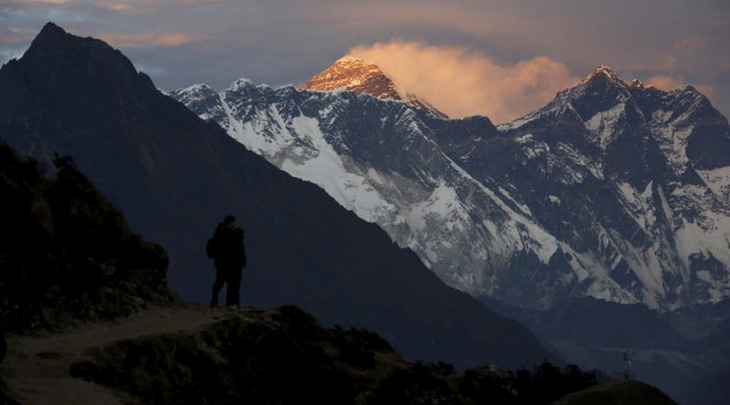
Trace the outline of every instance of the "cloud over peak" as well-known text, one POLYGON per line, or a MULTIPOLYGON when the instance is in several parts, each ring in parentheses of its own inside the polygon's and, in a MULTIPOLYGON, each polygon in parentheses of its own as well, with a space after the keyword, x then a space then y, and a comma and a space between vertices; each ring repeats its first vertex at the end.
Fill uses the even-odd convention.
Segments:
POLYGON ((510 121, 541 107, 553 98, 557 92, 576 83, 579 79, 573 76, 564 64, 545 56, 540 56, 514 63, 506 63, 482 53, 471 51, 465 48, 429 45, 421 42, 396 41, 358 46, 350 50, 350 54, 374 62, 386 72, 403 91, 418 95, 449 115, 456 118, 474 115, 486 115, 497 124, 510 121))

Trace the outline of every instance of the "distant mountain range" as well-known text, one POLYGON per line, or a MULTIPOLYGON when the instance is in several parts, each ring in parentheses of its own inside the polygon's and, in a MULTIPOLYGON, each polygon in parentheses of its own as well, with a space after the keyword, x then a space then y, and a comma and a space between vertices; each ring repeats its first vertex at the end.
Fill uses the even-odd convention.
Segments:
POLYGON ((203 84, 170 93, 202 118, 218 123, 235 139, 291 175, 317 184, 345 207, 386 230, 395 242, 414 251, 444 282, 474 296, 494 298, 523 308, 546 309, 571 299, 588 296, 624 304, 640 303, 662 312, 695 305, 718 302, 730 296, 730 131, 727 120, 691 85, 667 93, 637 81, 625 82, 609 67, 601 66, 574 87, 561 92, 544 108, 496 128, 485 116, 450 120, 403 99, 397 85, 374 64, 346 56, 296 90, 290 87, 274 89, 242 79, 220 93, 203 84))
POLYGON ((470 296, 445 285, 411 252, 394 244, 384 231, 347 211, 315 185, 291 177, 228 136, 217 124, 206 123, 181 104, 161 93, 144 73, 138 73, 127 58, 98 39, 74 37, 50 22, 42 30, 22 58, 6 63, 0 71, 0 137, 22 154, 50 167, 55 154, 72 156, 76 164, 145 238, 160 244, 169 252, 170 268, 167 274, 170 287, 185 299, 208 303, 213 279, 213 264, 204 255, 205 242, 224 215, 233 214, 245 229, 249 263, 244 275, 242 299, 245 305, 274 306, 293 303, 319 317, 324 323, 367 328, 383 336, 409 360, 447 361, 461 367, 494 363, 509 369, 554 358, 524 326, 496 315, 470 296))

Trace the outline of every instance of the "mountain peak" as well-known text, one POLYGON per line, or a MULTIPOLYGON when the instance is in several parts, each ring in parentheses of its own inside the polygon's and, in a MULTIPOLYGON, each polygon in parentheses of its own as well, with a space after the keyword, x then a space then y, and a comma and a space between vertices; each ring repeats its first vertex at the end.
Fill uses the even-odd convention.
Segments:
POLYGON ((366 93, 382 99, 388 99, 401 100, 402 98, 395 88, 393 81, 375 64, 350 55, 346 55, 336 61, 329 67, 299 87, 299 90, 333 90, 343 88, 358 94, 366 93))
POLYGON ((610 66, 606 65, 600 65, 590 74, 583 80, 584 83, 591 81, 595 79, 601 79, 606 80, 624 82, 615 72, 610 66))
POLYGON ((364 64, 376 66, 374 63, 365 60, 351 55, 346 55, 335 61, 335 64, 354 64, 352 63, 359 64, 364 64))
POLYGON ((315 76, 298 88, 299 91, 306 90, 321 90, 325 91, 339 89, 345 89, 359 95, 365 93, 381 99, 404 101, 410 105, 425 111, 430 115, 437 118, 448 119, 447 115, 437 109, 429 103, 412 94, 399 91, 394 82, 379 66, 372 62, 350 55, 345 55, 336 61, 329 67, 315 76))
POLYGON ((69 51, 87 53, 94 49, 98 56, 110 54, 106 51, 113 51, 112 47, 100 40, 88 37, 84 38, 68 33, 62 28, 52 22, 47 22, 39 33, 34 39, 23 57, 28 59, 45 60, 40 64, 47 63, 74 63, 68 54, 69 51))
MULTIPOLYGON (((559 92, 556 100, 574 99, 572 100, 582 99, 586 105, 596 106, 597 100, 613 105, 613 100, 626 97, 628 89, 632 86, 619 77, 611 67, 606 65, 600 65, 580 82, 576 85, 568 89, 559 92)), ((545 107, 551 108, 552 103, 545 107)), ((639 85, 635 83, 632 85, 639 85)))
POLYGON ((31 46, 28 50, 28 53, 38 49, 54 48, 58 46, 59 42, 64 40, 67 36, 71 36, 65 30, 52 22, 48 22, 43 27, 39 33, 32 42, 31 46))
MULTIPOLYGON (((119 67, 123 65, 128 72, 136 73, 136 69, 128 58, 112 46, 100 39, 88 36, 84 37, 68 32, 61 27, 52 22, 48 22, 43 27, 24 54, 22 58, 28 60, 33 60, 40 64, 58 63, 62 65, 70 65, 79 64, 82 57, 87 57, 97 63, 107 63, 119 67)), ((116 75, 109 71, 111 77, 116 75)))
POLYGON ((630 88, 643 89, 650 88, 655 87, 649 84, 646 84, 641 81, 637 79, 634 79, 628 84, 630 88))
POLYGON ((43 36, 54 35, 67 34, 66 31, 54 23, 52 22, 47 22, 41 30, 38 35, 38 37, 43 36))

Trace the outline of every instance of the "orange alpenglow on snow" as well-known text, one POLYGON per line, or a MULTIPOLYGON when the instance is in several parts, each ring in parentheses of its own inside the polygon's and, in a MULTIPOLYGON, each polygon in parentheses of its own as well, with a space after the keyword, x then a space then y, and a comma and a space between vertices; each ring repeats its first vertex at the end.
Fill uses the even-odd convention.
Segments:
POLYGON ((443 119, 448 119, 447 115, 437 109, 428 102, 417 96, 398 89, 393 80, 376 64, 353 56, 347 55, 337 60, 329 67, 316 75, 299 87, 298 90, 314 90, 327 91, 339 89, 345 89, 358 95, 363 94, 368 94, 381 99, 386 99, 404 101, 414 107, 424 110, 432 116, 443 119))

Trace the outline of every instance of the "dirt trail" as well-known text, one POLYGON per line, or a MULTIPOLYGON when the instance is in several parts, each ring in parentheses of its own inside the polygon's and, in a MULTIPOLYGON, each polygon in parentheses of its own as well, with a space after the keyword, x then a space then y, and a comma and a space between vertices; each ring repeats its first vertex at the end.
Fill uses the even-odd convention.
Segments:
POLYGON ((69 332, 42 336, 27 336, 7 335, 8 353, 0 368, 0 374, 8 389, 10 396, 24 404, 32 405, 85 404, 103 405, 130 403, 130 398, 124 394, 69 376, 70 365, 84 358, 84 352, 88 349, 102 346, 115 341, 133 338, 182 331, 191 331, 215 322, 230 314, 232 310, 213 310, 197 304, 185 304, 179 306, 150 309, 141 313, 114 322, 89 325, 69 332))

